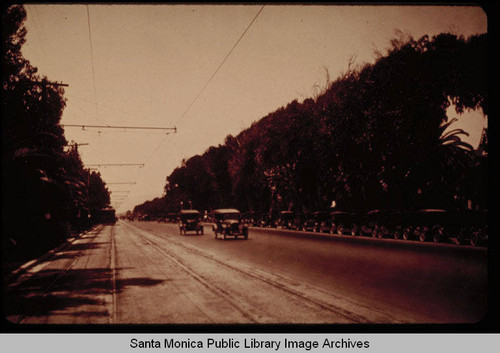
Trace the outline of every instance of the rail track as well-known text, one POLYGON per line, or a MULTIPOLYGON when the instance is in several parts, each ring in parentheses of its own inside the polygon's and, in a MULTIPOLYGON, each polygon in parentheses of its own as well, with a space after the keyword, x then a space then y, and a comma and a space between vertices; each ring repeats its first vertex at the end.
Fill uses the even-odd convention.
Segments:
POLYGON ((222 288, 196 270, 180 255, 179 248, 185 253, 201 257, 218 265, 252 280, 256 280, 263 284, 271 287, 282 292, 284 296, 291 296, 303 303, 325 312, 330 312, 335 316, 342 317, 346 322, 355 323, 364 323, 385 322, 398 323, 398 320, 385 313, 352 302, 347 299, 321 289, 303 284, 298 284, 292 280, 276 274, 272 274, 264 270, 241 263, 218 258, 209 253, 177 240, 157 234, 152 230, 145 230, 125 222, 121 222, 130 230, 179 267, 202 285, 228 302, 252 322, 257 323, 262 322, 261 318, 239 302, 235 300, 227 288, 222 288), (165 241, 176 246, 176 252, 162 245, 165 241), (158 242, 159 238, 163 241, 158 242))

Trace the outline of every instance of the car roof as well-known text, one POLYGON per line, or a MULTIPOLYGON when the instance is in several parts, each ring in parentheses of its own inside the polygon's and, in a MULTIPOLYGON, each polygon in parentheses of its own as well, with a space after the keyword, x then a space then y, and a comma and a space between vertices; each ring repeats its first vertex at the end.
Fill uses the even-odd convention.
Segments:
POLYGON ((240 213, 240 211, 236 209, 217 209, 213 212, 216 213, 240 213))
POLYGON ((424 213, 431 212, 435 212, 442 213, 446 212, 446 210, 440 209, 422 209, 417 212, 420 212, 424 213))
POLYGON ((181 210, 180 213, 183 214, 196 214, 200 213, 199 211, 195 210, 181 210))

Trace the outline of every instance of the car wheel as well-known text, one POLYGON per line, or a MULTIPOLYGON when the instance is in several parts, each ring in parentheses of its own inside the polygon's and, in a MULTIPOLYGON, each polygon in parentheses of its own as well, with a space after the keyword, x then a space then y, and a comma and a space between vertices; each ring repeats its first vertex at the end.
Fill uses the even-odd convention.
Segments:
POLYGON ((464 241, 464 231, 463 229, 459 229, 457 232, 457 238, 456 236, 457 242, 458 245, 463 245, 464 241))
POLYGON ((401 230, 397 229, 396 229, 393 234, 393 238, 396 239, 400 239, 401 237, 401 230))
POLYGON ((435 227, 437 228, 433 229, 433 240, 435 243, 439 243, 442 239, 443 235, 443 228, 441 227, 435 227))
POLYGON ((420 242, 425 242, 425 241, 427 237, 427 231, 422 229, 420 231, 419 229, 418 237, 420 242))
POLYGON ((475 230, 477 231, 473 231, 471 235, 470 244, 473 246, 477 246, 479 241, 479 231, 475 230))
POLYGON ((337 229, 337 234, 339 235, 343 235, 343 227, 339 226, 337 229))
POLYGON ((409 228, 405 228, 402 233, 402 238, 405 240, 410 240, 410 232, 411 232, 409 228))

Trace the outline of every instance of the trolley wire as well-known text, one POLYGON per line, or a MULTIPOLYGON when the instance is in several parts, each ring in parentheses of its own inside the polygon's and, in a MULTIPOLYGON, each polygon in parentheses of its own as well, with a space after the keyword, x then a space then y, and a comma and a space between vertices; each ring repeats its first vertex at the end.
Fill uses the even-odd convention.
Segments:
POLYGON ((195 103, 218 72, 237 46, 248 31, 262 11, 266 5, 262 5, 257 13, 244 31, 235 43, 226 56, 222 61, 214 72, 210 77, 196 96, 174 125, 176 125, 184 118, 187 113, 195 103))

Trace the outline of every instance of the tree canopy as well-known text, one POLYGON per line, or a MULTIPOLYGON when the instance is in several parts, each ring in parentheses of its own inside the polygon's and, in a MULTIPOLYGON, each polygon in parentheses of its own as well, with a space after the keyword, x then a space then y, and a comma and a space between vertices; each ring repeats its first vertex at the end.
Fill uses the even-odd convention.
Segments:
POLYGON ((24 25, 27 13, 21 4, 7 7, 2 14, 2 143, 3 221, 4 229, 2 236, 4 244, 23 244, 34 249, 36 245, 47 246, 67 236, 70 228, 78 226, 76 218, 82 215, 82 210, 86 210, 86 214, 94 208, 99 208, 109 205, 109 194, 99 174, 90 172, 84 168, 76 146, 69 146, 60 123, 65 104, 64 91, 60 85, 55 85, 47 78, 37 74, 37 68, 24 58, 21 51, 27 31, 24 25))
MULTIPOLYGON (((208 210, 220 207, 238 207, 244 211, 269 212, 288 209, 310 211, 328 208, 334 199, 339 208, 360 210, 379 208, 414 209, 420 207, 459 208, 469 199, 486 207, 476 182, 479 174, 484 175, 484 164, 470 146, 462 141, 465 131, 453 128, 454 119, 449 121, 445 111, 453 103, 458 114, 467 109, 480 109, 487 115, 486 33, 465 38, 446 32, 433 37, 424 36, 417 40, 402 36, 394 38, 385 54, 379 53, 375 62, 356 69, 352 68, 332 82, 319 94, 300 103, 296 100, 262 118, 236 136, 227 136, 224 145, 209 148, 203 155, 190 158, 168 176, 162 203, 171 211, 178 210, 181 201, 191 200, 195 208, 208 210), (483 165, 483 171, 478 170, 478 165, 483 165)), ((147 207, 137 206, 147 214, 147 207)))

